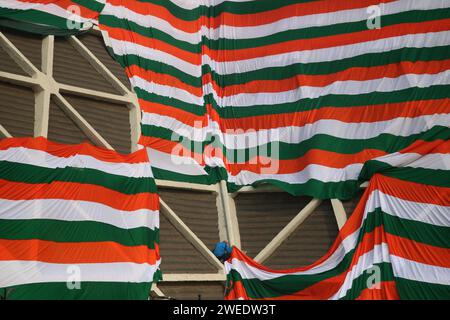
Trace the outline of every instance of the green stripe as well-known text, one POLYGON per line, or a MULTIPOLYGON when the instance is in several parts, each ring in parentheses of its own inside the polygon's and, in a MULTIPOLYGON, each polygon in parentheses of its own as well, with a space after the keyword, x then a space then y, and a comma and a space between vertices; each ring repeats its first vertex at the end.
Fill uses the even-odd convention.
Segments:
POLYGON ((401 299, 408 300, 450 300, 450 286, 446 285, 430 283, 422 282, 401 278, 396 277, 395 279, 398 292, 401 299))
MULTIPOLYGON (((122 19, 112 15, 102 15, 100 19, 101 24, 114 28, 120 28, 127 31, 134 32, 145 37, 158 40, 190 53, 201 54, 203 45, 212 50, 228 51, 239 50, 261 47, 295 40, 310 39, 314 44, 314 39, 323 37, 348 34, 367 31, 367 23, 366 19, 360 21, 306 28, 283 31, 272 35, 261 37, 245 39, 231 39, 221 38, 217 40, 207 38, 206 36, 202 36, 200 42, 195 44, 177 39, 170 35, 157 29, 145 27, 135 23, 127 19, 122 19)), ((383 27, 407 23, 416 23, 450 18, 450 10, 444 8, 424 11, 422 10, 409 11, 383 16, 383 27)), ((400 29, 405 26, 398 25, 400 29)))
MULTIPOLYGON (((450 188, 450 170, 421 168, 419 167, 415 168, 406 166, 407 167, 395 167, 383 162, 375 160, 371 160, 366 162, 360 174, 360 178, 363 180, 369 180, 376 172, 382 172, 384 176, 388 176, 402 180, 423 184, 450 188)), ((446 131, 450 133, 450 130, 446 131)))
MULTIPOLYGON (((336 73, 350 68, 359 67, 373 67, 402 62, 433 61, 450 59, 450 46, 439 46, 430 48, 404 48, 381 53, 369 53, 339 60, 310 63, 299 63, 278 67, 267 67, 252 71, 247 72, 223 75, 219 75, 211 69, 209 65, 202 65, 202 74, 211 74, 216 83, 222 88, 233 85, 237 85, 257 80, 280 80, 290 78, 299 75, 323 75, 336 73)), ((144 69, 158 73, 167 74, 177 78, 190 86, 201 87, 202 83, 201 77, 196 77, 186 73, 173 66, 134 55, 116 55, 116 60, 124 67, 129 67, 135 65, 139 66, 144 69)))
POLYGON ((70 167, 60 168, 48 168, 26 164, 17 163, 5 161, 0 161, 0 179, 18 182, 37 184, 45 183, 49 184, 56 181, 61 182, 68 182, 97 185, 129 195, 141 193, 156 193, 156 187, 152 177, 141 178, 133 178, 106 173, 95 169, 70 167))
POLYGON ((6 288, 0 288, 0 298, 7 300, 126 300, 146 300, 149 296, 151 283, 110 282, 80 282, 80 289, 68 289, 67 283, 53 282, 55 283, 39 283, 19 285, 6 288))
POLYGON ((92 221, 67 221, 46 219, 16 220, 10 220, 0 219, 0 239, 19 240, 26 240, 35 239, 58 242, 95 242, 112 241, 127 246, 137 246, 144 245, 151 249, 155 249, 155 243, 159 243, 159 228, 153 230, 146 227, 140 227, 128 229, 124 229, 104 223, 92 221))

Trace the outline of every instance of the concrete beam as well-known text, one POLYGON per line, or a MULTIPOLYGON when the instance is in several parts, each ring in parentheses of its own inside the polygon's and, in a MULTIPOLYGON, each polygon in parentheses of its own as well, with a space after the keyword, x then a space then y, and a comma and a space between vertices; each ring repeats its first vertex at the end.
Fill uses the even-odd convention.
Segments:
POLYGON ((1 71, 0 72, 0 78, 5 82, 18 85, 35 88, 40 86, 39 80, 36 78, 25 76, 7 72, 1 71))
POLYGON ((236 214, 236 210, 234 205, 234 201, 231 203, 232 197, 228 194, 227 184, 225 180, 221 180, 219 183, 219 192, 218 196, 220 200, 217 202, 221 204, 218 208, 220 214, 222 213, 226 228, 228 241, 230 245, 239 247, 241 246, 238 222, 236 214))

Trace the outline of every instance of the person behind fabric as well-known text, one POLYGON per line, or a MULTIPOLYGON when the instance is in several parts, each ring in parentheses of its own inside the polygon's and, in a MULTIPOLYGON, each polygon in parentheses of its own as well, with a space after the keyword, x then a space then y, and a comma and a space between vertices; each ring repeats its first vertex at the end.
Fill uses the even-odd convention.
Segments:
POLYGON ((213 254, 223 263, 230 257, 232 250, 233 249, 229 246, 227 241, 224 241, 216 243, 215 247, 213 250, 213 254))

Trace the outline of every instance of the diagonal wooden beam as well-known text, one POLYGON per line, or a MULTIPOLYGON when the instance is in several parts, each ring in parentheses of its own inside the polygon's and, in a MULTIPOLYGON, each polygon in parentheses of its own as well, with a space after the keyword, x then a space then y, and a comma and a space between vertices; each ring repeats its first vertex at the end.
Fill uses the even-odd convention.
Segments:
POLYGON ((40 72, 26 56, 19 50, 17 48, 1 31, 0 33, 0 45, 13 60, 30 76, 37 76, 40 72))
POLYGON ((59 92, 55 94, 56 102, 61 108, 77 125, 96 145, 104 147, 113 150, 113 147, 93 128, 78 112, 59 92))
POLYGON ((331 202, 333 210, 336 220, 339 229, 340 231, 347 220, 347 215, 344 207, 342 203, 339 199, 331 199, 331 202))
POLYGON ((160 213, 164 215, 169 221, 189 242, 212 264, 220 270, 223 271, 224 267, 222 263, 217 259, 211 251, 196 235, 176 214, 160 197, 160 213))
POLYGON ((7 138, 11 138, 12 136, 0 123, 0 132, 3 136, 7 138))
POLYGON ((263 248, 254 259, 256 261, 260 263, 264 262, 268 258, 277 250, 280 246, 300 225, 321 203, 323 201, 319 199, 313 199, 282 229, 282 230, 263 248))
POLYGON ((69 41, 76 51, 77 51, 92 65, 95 70, 99 73, 119 92, 126 95, 132 93, 112 72, 92 53, 79 39, 74 36, 69 37, 69 41))

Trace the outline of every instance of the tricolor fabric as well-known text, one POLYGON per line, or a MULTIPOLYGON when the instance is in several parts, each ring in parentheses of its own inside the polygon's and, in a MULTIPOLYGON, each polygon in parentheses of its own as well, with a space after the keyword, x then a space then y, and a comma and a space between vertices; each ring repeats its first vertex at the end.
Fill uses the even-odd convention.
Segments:
POLYGON ((350 198, 358 187, 358 177, 365 162, 376 157, 398 152, 425 136, 448 135, 450 120, 450 2, 405 0, 395 1, 364 0, 346 1, 256 1, 108 0, 99 17, 100 28, 109 35, 109 42, 119 62, 123 65, 138 96, 143 113, 141 143, 148 148, 155 178, 201 183, 213 183, 225 178, 231 192, 248 185, 272 183, 295 195, 308 195, 318 198, 350 198))
POLYGON ((227 274, 227 286, 226 299, 421 299, 450 299, 450 140, 438 142, 418 141, 414 147, 392 156, 380 158, 366 164, 364 170, 365 174, 372 176, 368 187, 352 215, 340 231, 336 240, 328 252, 320 259, 310 266, 288 270, 272 270, 257 263, 238 249, 233 247, 232 257, 225 263, 227 274))
POLYGON ((159 231, 159 200, 145 149, 128 155, 121 155, 112 151, 95 147, 86 143, 71 146, 54 143, 41 138, 13 138, 0 140, 0 297, 9 299, 148 299, 152 282, 160 280, 159 231))
POLYGON ((448 135, 450 119, 450 2, 443 0, 352 0, 346 1, 260 0, 256 1, 190 0, 0 0, 0 12, 15 12, 10 18, 65 27, 57 20, 65 16, 62 11, 75 4, 83 8, 81 15, 100 26, 107 45, 124 68, 139 99, 142 112, 142 134, 139 143, 147 147, 155 177, 159 179, 208 184, 226 179, 229 191, 233 192, 244 186, 271 183, 294 195, 308 195, 318 198, 351 199, 359 185, 358 177, 365 162, 378 157, 398 152, 424 137, 448 135), (51 15, 52 19, 41 19, 40 14, 51 15))

